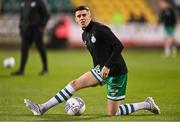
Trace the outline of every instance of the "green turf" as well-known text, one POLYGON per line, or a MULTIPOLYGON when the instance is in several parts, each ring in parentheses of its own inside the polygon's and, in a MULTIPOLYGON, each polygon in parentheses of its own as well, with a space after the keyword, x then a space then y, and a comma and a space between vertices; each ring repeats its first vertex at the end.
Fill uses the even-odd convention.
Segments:
POLYGON ((0 50, 0 58, 1 64, 4 57, 9 56, 15 56, 17 63, 16 67, 10 69, 6 69, 0 66, 0 121, 70 121, 180 121, 180 55, 175 58, 165 58, 161 56, 162 51, 154 50, 124 50, 123 54, 127 63, 129 71, 129 75, 126 98, 122 103, 130 103, 144 100, 148 96, 153 96, 155 100, 161 109, 161 115, 153 115, 152 113, 145 111, 139 111, 128 116, 108 117, 106 115, 106 94, 105 87, 90 88, 79 91, 74 95, 83 98, 86 104, 86 111, 84 115, 80 116, 68 116, 65 112, 64 107, 64 103, 50 110, 44 115, 39 117, 33 116, 31 112, 26 108, 23 102, 23 98, 29 98, 35 102, 40 103, 44 102, 53 96, 70 81, 92 68, 91 58, 86 50, 53 51, 48 51, 49 72, 49 76, 39 76, 37 75, 41 68, 41 62, 38 53, 35 51, 31 51, 29 57, 26 69, 25 76, 21 77, 11 77, 9 73, 16 70, 19 64, 19 51, 4 51, 0 50))

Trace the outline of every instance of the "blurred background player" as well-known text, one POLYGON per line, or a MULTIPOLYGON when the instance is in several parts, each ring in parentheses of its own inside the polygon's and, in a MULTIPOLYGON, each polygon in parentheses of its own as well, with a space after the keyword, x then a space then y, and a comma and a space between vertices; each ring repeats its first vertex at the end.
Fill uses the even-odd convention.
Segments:
POLYGON ((42 115, 51 108, 56 105, 63 102, 68 100, 74 93, 81 89, 99 85, 103 86, 105 83, 107 88, 107 115, 111 116, 118 115, 127 115, 136 111, 141 110, 148 110, 155 114, 160 114, 160 109, 155 103, 152 97, 148 97, 145 101, 129 104, 121 104, 121 101, 125 99, 126 86, 127 82, 127 73, 128 73, 126 64, 122 55, 121 55, 123 48, 124 48, 122 44, 119 40, 110 29, 110 28, 100 23, 92 21, 91 13, 88 7, 84 6, 79 6, 74 10, 75 19, 78 24, 83 30, 82 39, 91 55, 93 60, 94 68, 88 71, 76 79, 71 81, 67 86, 56 94, 56 95, 46 102, 42 104, 36 104, 27 99, 24 99, 26 106, 32 111, 34 115, 42 115))
POLYGON ((174 36, 176 28, 177 20, 175 11, 174 11, 172 6, 165 0, 160 0, 158 1, 159 3, 160 9, 161 9, 159 22, 163 24, 164 26, 164 28, 166 35, 164 42, 164 53, 166 57, 169 57, 170 55, 175 56, 177 55, 177 49, 176 45, 177 47, 176 41, 174 36))
POLYGON ((21 45, 21 56, 20 65, 19 69, 15 72, 12 73, 12 75, 23 75, 24 73, 25 66, 28 58, 28 54, 30 46, 31 46, 33 41, 34 41, 38 50, 40 54, 43 65, 43 68, 41 72, 40 71, 40 75, 44 75, 48 73, 47 60, 46 52, 45 47, 43 43, 43 32, 46 25, 48 21, 49 17, 49 15, 43 0, 21 0, 20 7, 20 24, 19 24, 21 40, 22 40, 21 45))

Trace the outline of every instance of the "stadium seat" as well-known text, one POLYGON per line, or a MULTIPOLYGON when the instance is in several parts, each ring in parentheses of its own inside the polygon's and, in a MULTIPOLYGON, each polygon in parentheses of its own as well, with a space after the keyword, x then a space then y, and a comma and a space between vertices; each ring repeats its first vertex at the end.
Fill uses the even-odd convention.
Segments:
MULTIPOLYGON (((73 8, 72 3, 71 5, 71 0, 47 0, 48 5, 50 10, 50 12, 55 13, 71 13, 73 8)), ((2 4, 2 9, 4 13, 18 13, 20 8, 20 0, 2 0, 3 6, 2 4)))
POLYGON ((4 12, 9 13, 7 12, 17 13, 19 10, 20 5, 20 1, 18 0, 2 0, 3 5, 2 8, 4 12))
POLYGON ((64 13, 68 13, 72 12, 72 10, 73 8, 70 0, 47 0, 48 3, 50 8, 50 11, 54 13, 60 13, 58 12, 63 13, 66 12, 64 13))

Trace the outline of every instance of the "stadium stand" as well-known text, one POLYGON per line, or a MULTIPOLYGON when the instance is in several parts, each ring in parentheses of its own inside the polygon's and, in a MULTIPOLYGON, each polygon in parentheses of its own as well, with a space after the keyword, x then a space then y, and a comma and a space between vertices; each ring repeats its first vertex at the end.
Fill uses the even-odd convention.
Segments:
POLYGON ((17 13, 19 10, 19 6, 20 0, 2 0, 3 6, 2 5, 3 9, 3 12, 6 13, 11 13, 9 12, 13 13, 17 13))
POLYGON ((71 13, 73 9, 73 7, 70 0, 47 0, 48 5, 49 3, 50 11, 53 13, 59 13, 57 12, 62 13, 71 13))
MULTIPOLYGON (((153 11, 149 5, 148 0, 111 0, 113 1, 107 0, 101 0, 103 1, 97 0, 46 0, 47 4, 48 2, 49 9, 51 13, 72 13, 73 8, 79 5, 87 5, 91 8, 92 8, 93 15, 96 20, 101 21, 107 23, 114 23, 114 21, 113 17, 118 15, 122 20, 121 23, 127 23, 129 20, 132 14, 137 18, 140 18, 142 15, 146 19, 148 23, 153 24, 154 24, 157 22, 157 18, 153 11)), ((17 13, 19 10, 19 1, 21 0, 3 0, 3 9, 5 13, 11 12, 13 13, 17 13)))
MULTIPOLYGON (((73 7, 70 0, 46 0, 45 2, 47 3, 51 13, 71 13, 73 9, 73 7)), ((16 13, 18 12, 20 7, 19 8, 20 4, 20 0, 2 0, 3 6, 3 12, 6 13, 16 13)))
POLYGON ((105 0, 101 1, 97 0, 71 0, 74 6, 83 5, 88 5, 91 9, 92 7, 93 14, 95 18, 99 21, 105 22, 108 23, 113 23, 113 19, 112 21, 113 15, 118 13, 123 19, 123 23, 127 23, 130 18, 130 15, 133 14, 138 18, 139 18, 143 15, 147 21, 147 22, 151 24, 155 24, 157 22, 157 18, 156 16, 148 5, 146 0, 111 0, 113 1, 105 0))

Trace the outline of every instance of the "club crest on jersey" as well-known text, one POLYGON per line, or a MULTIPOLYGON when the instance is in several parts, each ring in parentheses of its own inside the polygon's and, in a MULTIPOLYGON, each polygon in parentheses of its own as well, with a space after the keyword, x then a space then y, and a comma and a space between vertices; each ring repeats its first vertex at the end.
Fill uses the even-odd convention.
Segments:
POLYGON ((36 6, 36 2, 32 2, 31 5, 31 7, 35 7, 36 6))
POLYGON ((92 35, 91 38, 91 42, 94 43, 96 42, 96 39, 94 35, 92 35))
POLYGON ((20 6, 23 7, 25 6, 25 2, 22 2, 20 6))

